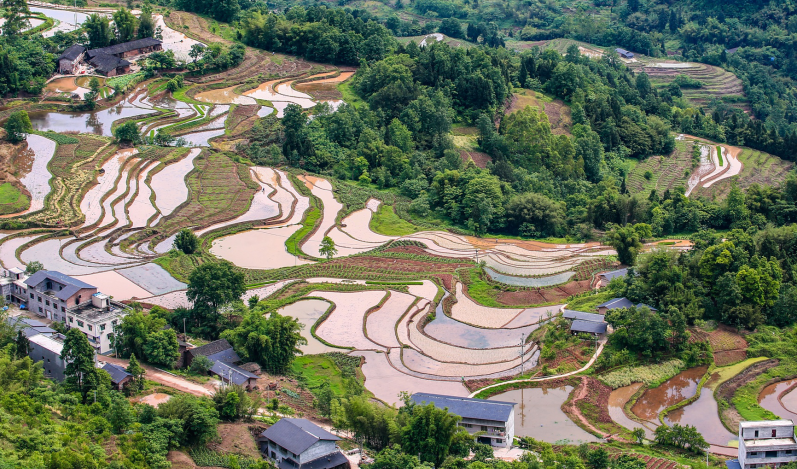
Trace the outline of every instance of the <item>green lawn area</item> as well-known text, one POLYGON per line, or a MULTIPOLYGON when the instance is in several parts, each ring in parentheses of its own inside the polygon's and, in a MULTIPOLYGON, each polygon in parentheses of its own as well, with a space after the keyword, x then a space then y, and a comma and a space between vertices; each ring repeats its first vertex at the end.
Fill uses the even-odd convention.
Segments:
POLYGON ((345 387, 341 371, 333 361, 328 358, 321 355, 308 355, 296 357, 292 365, 292 369, 293 373, 303 377, 307 384, 308 388, 313 389, 320 387, 324 382, 328 382, 333 392, 337 395, 341 396, 345 394, 345 387))
POLYGON ((10 183, 6 182, 0 186, 0 204, 12 204, 17 202, 22 194, 19 190, 10 183))
POLYGON ((597 306, 598 305, 607 301, 615 297, 615 294, 610 290, 603 290, 597 293, 580 297, 573 300, 568 304, 567 308, 569 309, 586 312, 594 312, 597 306))
POLYGON ((403 236, 415 233, 422 230, 398 216, 391 205, 381 204, 378 210, 374 215, 370 223, 370 227, 374 232, 388 236, 403 236))

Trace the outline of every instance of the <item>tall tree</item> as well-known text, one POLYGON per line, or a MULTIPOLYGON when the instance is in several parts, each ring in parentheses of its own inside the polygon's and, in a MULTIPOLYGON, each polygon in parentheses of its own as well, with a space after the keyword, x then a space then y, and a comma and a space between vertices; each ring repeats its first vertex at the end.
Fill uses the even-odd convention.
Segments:
POLYGON ((139 391, 143 389, 144 383, 144 375, 146 372, 144 368, 140 365, 138 360, 135 354, 132 354, 129 361, 126 371, 132 375, 133 375, 133 386, 134 390, 139 391))
POLYGON ((33 131, 33 126, 27 113, 24 109, 15 112, 11 114, 5 124, 6 136, 7 140, 13 143, 21 142, 27 138, 27 134, 33 131))
POLYGON ((256 310, 247 314, 237 327, 223 332, 220 336, 229 341, 244 361, 256 361, 270 374, 282 374, 288 370, 296 355, 302 353, 298 347, 307 343, 306 339, 301 335, 302 325, 294 318, 273 312, 266 318, 262 311, 256 310))
POLYGON ((157 365, 161 365, 169 368, 173 367, 175 362, 179 359, 179 344, 174 329, 167 329, 158 331, 149 335, 144 346, 144 353, 148 362, 157 365))
POLYGON ((117 42, 127 42, 133 40, 135 37, 137 22, 136 18, 131 11, 124 8, 122 8, 113 13, 113 18, 116 30, 117 42))
POLYGON ((629 265, 634 265, 636 258, 642 248, 639 233, 630 225, 619 227, 615 227, 607 236, 607 241, 614 247, 617 252, 619 261, 624 264, 629 265))
POLYGON ((2 3, 3 10, 5 11, 4 15, 5 21, 2 26, 3 35, 11 37, 17 35, 29 26, 29 22, 26 18, 30 13, 26 0, 3 0, 2 3))
POLYGON ((95 49, 105 47, 111 44, 114 37, 114 35, 110 25, 110 21, 107 17, 97 14, 91 14, 86 20, 83 25, 89 40, 89 48, 95 49))
POLYGON ((204 263, 190 274, 187 290, 187 298, 194 304, 194 309, 197 313, 193 318, 197 321, 204 317, 211 321, 216 320, 221 308, 239 299, 245 292, 244 274, 228 261, 220 261, 218 262, 204 263))
POLYGON ((94 363, 95 351, 88 341, 87 337, 79 330, 74 328, 67 331, 66 337, 63 343, 63 348, 61 354, 61 358, 67 364, 65 370, 66 384, 76 390, 81 394, 83 403, 87 400, 88 393, 98 388, 100 384, 100 378, 94 363))
POLYGON ((140 39, 145 38, 153 37, 155 32, 155 23, 152 16, 152 8, 148 5, 144 5, 142 8, 142 13, 139 18, 138 23, 137 37, 140 39))

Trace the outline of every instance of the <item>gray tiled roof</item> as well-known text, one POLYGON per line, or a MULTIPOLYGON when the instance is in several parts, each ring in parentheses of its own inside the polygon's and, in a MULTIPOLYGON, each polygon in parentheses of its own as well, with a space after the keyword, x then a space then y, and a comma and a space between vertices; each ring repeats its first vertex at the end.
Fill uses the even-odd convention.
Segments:
POLYGON ((565 309, 563 315, 564 318, 574 320, 581 320, 595 322, 603 322, 605 317, 604 315, 593 313, 589 313, 578 311, 565 309))
POLYGON ((301 464, 298 468, 286 459, 283 459, 278 466, 279 469, 328 469, 338 467, 349 462, 345 455, 343 455, 339 450, 305 463, 301 464))
POLYGON ((115 364, 107 363, 101 368, 110 374, 112 382, 116 384, 121 383, 125 379, 133 376, 122 367, 115 364))
POLYGON ((210 370, 212 372, 221 377, 229 382, 231 381, 233 384, 242 385, 250 379, 258 379, 258 376, 240 368, 221 361, 214 361, 213 365, 210 370))
POLYGON ((117 68, 130 65, 129 61, 108 54, 100 53, 93 56, 88 62, 98 71, 102 73, 107 73, 116 69, 117 68))
POLYGON ((624 268, 622 269, 615 270, 613 271, 605 272, 598 274, 599 276, 609 280, 619 277, 625 277, 628 273, 628 268, 624 268))
POLYGON ((29 277, 24 281, 26 285, 35 287, 44 281, 49 279, 66 286, 61 291, 55 291, 55 295, 58 299, 65 300, 81 289, 96 289, 96 287, 56 271, 40 270, 29 277))
POLYGON ((417 404, 433 404, 440 409, 447 408, 450 413, 466 418, 480 419, 498 421, 507 421, 512 413, 515 403, 509 402, 467 398, 452 396, 423 393, 414 393, 410 399, 417 404))
POLYGON ((65 59, 73 61, 82 53, 87 49, 84 46, 76 44, 66 49, 58 58, 58 60, 65 59))
POLYGON ((577 332, 581 332, 596 333, 601 334, 606 333, 608 324, 604 322, 596 322, 580 320, 574 320, 571 326, 571 331, 577 332))
POLYGON ((102 48, 89 50, 87 54, 91 57, 101 54, 113 55, 120 54, 141 48, 150 47, 155 45, 162 44, 162 41, 150 37, 127 42, 114 45, 102 48))
POLYGON ((202 355, 207 357, 213 361, 221 361, 227 363, 235 363, 241 360, 240 359, 226 339, 220 339, 197 348, 189 349, 188 352, 194 357, 202 355))
POLYGON ((622 297, 623 298, 615 298, 601 304, 596 307, 600 308, 604 307, 608 309, 627 308, 634 306, 632 302, 626 298, 622 297))
POLYGON ((293 453, 299 455, 316 443, 321 440, 337 441, 341 439, 309 421, 305 419, 291 418, 283 418, 275 424, 264 431, 261 436, 271 441, 293 453))

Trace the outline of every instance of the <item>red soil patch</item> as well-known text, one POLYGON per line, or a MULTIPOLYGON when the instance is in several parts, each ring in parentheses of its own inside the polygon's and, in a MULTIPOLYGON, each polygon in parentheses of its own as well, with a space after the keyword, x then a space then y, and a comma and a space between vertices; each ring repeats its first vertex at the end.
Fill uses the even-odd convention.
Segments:
POLYGON ((732 351, 727 351, 715 352, 714 357, 715 364, 718 366, 725 366, 740 362, 746 359, 747 355, 745 350, 734 350, 732 351))
POLYGON ((478 167, 482 169, 486 168, 488 163, 493 161, 489 155, 485 154, 487 153, 470 151, 460 150, 460 156, 467 165, 468 160, 473 160, 474 164, 478 167))
POLYGON ((522 306, 561 301, 573 295, 587 291, 590 289, 591 280, 583 280, 579 281, 573 281, 566 284, 550 288, 542 288, 510 292, 502 292, 495 298, 499 303, 509 306, 522 306))

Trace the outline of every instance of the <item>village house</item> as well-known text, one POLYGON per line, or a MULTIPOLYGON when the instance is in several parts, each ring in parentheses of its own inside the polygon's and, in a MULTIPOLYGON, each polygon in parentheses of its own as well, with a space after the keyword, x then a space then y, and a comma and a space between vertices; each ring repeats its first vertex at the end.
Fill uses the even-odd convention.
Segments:
POLYGON ((96 73, 109 77, 117 76, 129 72, 131 63, 126 60, 111 55, 103 54, 97 54, 88 60, 88 63, 93 67, 96 73))
POLYGON ((127 305, 111 300, 109 296, 100 293, 96 287, 56 271, 41 270, 24 280, 27 287, 28 301, 28 309, 41 316, 54 321, 60 321, 70 328, 76 328, 85 334, 97 353, 104 354, 111 351, 115 327, 127 313, 127 305))
POLYGON ((5 299, 6 303, 12 303, 18 305, 25 305, 27 302, 27 285, 23 282, 27 277, 24 270, 16 267, 3 271, 3 275, 0 278, 0 289, 2 289, 2 294, 5 299))
POLYGON ((451 413, 461 417, 459 425, 467 430, 470 434, 479 433, 477 442, 498 447, 510 447, 514 439, 514 407, 517 403, 441 395, 425 393, 414 393, 411 398, 414 403, 418 405, 434 404, 437 408, 446 409, 451 413))
POLYGON ((101 54, 112 56, 122 59, 135 56, 162 50, 162 41, 150 37, 113 45, 107 47, 89 50, 86 54, 89 59, 101 54))
POLYGON ((194 348, 187 349, 183 356, 183 362, 185 367, 189 367, 194 359, 199 356, 205 356, 212 362, 212 366, 209 372, 219 377, 222 383, 242 385, 245 389, 250 390, 256 386, 258 376, 236 365, 242 361, 227 340, 223 339, 219 339, 203 346, 194 348))
POLYGON ((16 330, 22 332, 25 337, 29 338, 35 335, 40 334, 51 336, 57 333, 56 331, 40 321, 22 316, 17 316, 13 317, 10 317, 5 321, 16 330))
POLYGON ((615 278, 621 278, 627 276, 628 272, 628 268, 625 268, 612 271, 599 273, 597 276, 597 280, 596 288, 603 288, 609 285, 610 282, 615 278))
POLYGON ((656 313, 657 309, 651 306, 647 305, 643 303, 639 303, 635 305, 631 301, 624 297, 620 298, 614 298, 597 306, 596 308, 599 314, 605 315, 607 312, 615 309, 630 308, 634 306, 638 308, 646 307, 652 311, 656 313))
POLYGON ((347 469, 351 467, 349 460, 342 453, 336 443, 341 439, 306 419, 296 418, 283 418, 260 434, 257 440, 261 452, 268 458, 275 462, 279 469, 347 469))
POLYGON ((628 59, 633 59, 635 55, 631 52, 621 48, 618 48, 614 50, 620 57, 628 59))
POLYGON ((58 58, 58 73, 65 74, 77 74, 81 62, 87 49, 83 45, 74 44, 65 50, 58 58))
POLYGON ((122 366, 110 363, 104 363, 100 368, 107 372, 110 376, 113 387, 120 391, 121 391, 132 382, 134 378, 132 374, 126 371, 126 369, 122 366))
POLYGON ((794 432, 794 424, 792 420, 775 420, 771 421, 744 421, 739 424, 739 437, 738 460, 728 462, 728 468, 737 469, 776 468, 797 460, 797 443, 794 432))
POLYGON ((61 357, 63 346, 64 336, 60 334, 55 334, 51 336, 42 334, 38 334, 28 338, 28 356, 35 362, 41 362, 42 364, 45 377, 61 382, 65 379, 66 363, 61 357))
POLYGON ((563 318, 571 320, 570 330, 571 334, 577 334, 584 333, 593 335, 595 337, 603 337, 606 333, 608 329, 608 325, 604 320, 604 316, 601 314, 589 313, 566 309, 563 313, 563 318))

